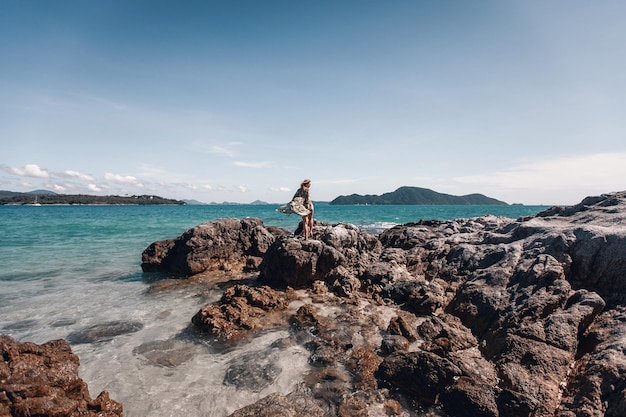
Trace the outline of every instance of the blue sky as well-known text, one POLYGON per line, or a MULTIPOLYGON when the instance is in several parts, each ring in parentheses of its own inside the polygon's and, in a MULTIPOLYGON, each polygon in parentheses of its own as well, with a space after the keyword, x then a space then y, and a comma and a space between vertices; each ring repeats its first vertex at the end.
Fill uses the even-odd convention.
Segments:
POLYGON ((575 204, 587 195, 626 190, 626 1, 531 0, 351 1, 139 1, 135 0, 71 1, 1 0, 0 9, 0 189, 23 191, 43 188, 69 194, 150 194, 209 202, 287 202, 303 178, 311 178, 313 199, 326 201, 345 194, 381 194, 409 184, 455 195, 480 193, 515 204, 575 204))

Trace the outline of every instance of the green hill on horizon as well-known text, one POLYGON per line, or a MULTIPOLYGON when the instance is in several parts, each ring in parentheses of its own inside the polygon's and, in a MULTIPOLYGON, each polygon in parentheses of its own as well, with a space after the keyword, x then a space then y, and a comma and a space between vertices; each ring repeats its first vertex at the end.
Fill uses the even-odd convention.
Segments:
POLYGON ((407 186, 403 186, 392 192, 385 193, 381 195, 364 195, 354 194, 346 196, 339 196, 330 202, 331 205, 508 205, 508 203, 480 194, 472 194, 461 196, 457 196, 436 192, 432 190, 424 188, 407 186))

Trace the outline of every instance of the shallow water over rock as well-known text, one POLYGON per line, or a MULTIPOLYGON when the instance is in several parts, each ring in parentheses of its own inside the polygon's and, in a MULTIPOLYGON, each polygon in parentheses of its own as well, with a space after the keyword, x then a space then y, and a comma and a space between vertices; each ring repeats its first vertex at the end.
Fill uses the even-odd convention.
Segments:
POLYGON ((97 324, 70 333, 67 337, 68 341, 73 344, 94 343, 110 340, 117 336, 136 332, 142 329, 144 325, 140 322, 132 321, 113 321, 109 322, 97 324))

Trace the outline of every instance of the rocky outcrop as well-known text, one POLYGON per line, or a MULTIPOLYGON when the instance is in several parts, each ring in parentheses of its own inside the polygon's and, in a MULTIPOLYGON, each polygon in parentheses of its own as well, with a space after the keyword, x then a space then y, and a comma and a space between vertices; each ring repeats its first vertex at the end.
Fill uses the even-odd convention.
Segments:
POLYGON ((227 340, 240 338, 252 330, 256 331, 265 330, 276 325, 281 320, 275 315, 287 306, 285 294, 266 286, 256 288, 243 285, 236 285, 226 290, 218 303, 205 305, 192 319, 192 323, 198 328, 221 339, 227 340), (272 315, 276 318, 271 319, 272 315))
POLYGON ((324 281, 333 278, 360 276, 366 267, 379 257, 381 249, 380 242, 372 235, 363 232, 353 225, 349 224, 340 224, 332 226, 325 224, 317 224, 312 231, 314 239, 308 240, 297 239, 289 236, 283 236, 276 240, 268 250, 260 266, 260 280, 274 287, 283 287, 303 288, 310 287, 314 281, 320 280, 324 281))
POLYGON ((234 273, 249 270, 256 270, 264 254, 277 237, 288 233, 284 230, 273 227, 265 227, 261 219, 251 218, 240 220, 231 218, 227 218, 201 224, 190 229, 177 238, 154 242, 142 253, 142 268, 144 272, 169 272, 183 276, 201 273, 207 271, 225 271, 234 273))
POLYGON ((104 391, 95 399, 91 399, 87 385, 78 375, 79 359, 72 352, 69 344, 61 339, 38 345, 31 343, 20 343, 7 336, 0 336, 0 351, 3 359, 0 363, 0 416, 58 416, 70 417, 75 416, 122 417, 122 405, 109 398, 108 392, 104 391))
MULTIPOLYGON (((155 258, 172 270, 188 273, 231 263, 257 265, 260 280, 247 290, 239 287, 219 302, 206 307, 192 320, 196 326, 226 339, 262 329, 264 320, 275 326, 289 326, 294 341, 310 350, 311 370, 298 397, 306 407, 321 407, 326 415, 372 415, 420 410, 452 416, 626 416, 626 192, 590 197, 573 207, 553 208, 537 216, 515 220, 493 216, 449 221, 423 221, 397 226, 375 237, 347 224, 331 225, 316 223, 311 241, 268 232, 261 223, 246 224, 230 219, 197 226, 197 230, 144 252, 144 264, 156 265, 155 258), (286 300, 255 305, 254 298, 258 291, 266 292, 269 298, 286 300), (295 301, 301 306, 293 314, 289 303, 295 301), (262 258, 262 262, 249 262, 250 256, 262 258), (152 252, 167 254, 152 258, 152 252), (263 243, 241 245, 245 241, 263 243)), ((302 413, 293 403, 280 416, 302 413)), ((263 401, 246 409, 251 413, 262 408, 263 401)), ((283 395, 276 402, 289 402, 283 395)))

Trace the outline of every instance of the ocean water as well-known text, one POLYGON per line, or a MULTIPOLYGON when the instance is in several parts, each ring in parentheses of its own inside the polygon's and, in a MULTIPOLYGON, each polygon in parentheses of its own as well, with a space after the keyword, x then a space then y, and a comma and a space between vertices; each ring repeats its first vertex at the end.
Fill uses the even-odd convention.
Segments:
MULTIPOLYGON (((277 213, 275 205, 209 206, 0 206, 0 332, 21 341, 40 343, 59 338, 68 339, 81 362, 80 375, 89 385, 92 398, 107 389, 112 398, 123 403, 125 416, 203 416, 222 417, 273 392, 289 393, 296 387, 307 367, 308 355, 301 346, 275 343, 288 335, 283 331, 268 332, 228 350, 222 350, 197 335, 190 325, 191 318, 203 305, 219 300, 221 288, 188 282, 166 285, 168 277, 161 274, 144 274, 140 267, 142 251, 152 242, 177 236, 197 224, 223 217, 260 217, 265 224, 295 230, 300 218, 277 213), (243 368, 261 370, 260 375, 271 375, 270 382, 227 378, 243 368)), ((335 206, 316 204, 315 219, 330 223, 352 223, 369 232, 377 233, 394 225, 426 219, 466 218, 489 214, 514 218, 535 214, 547 208, 543 206, 335 206)))

